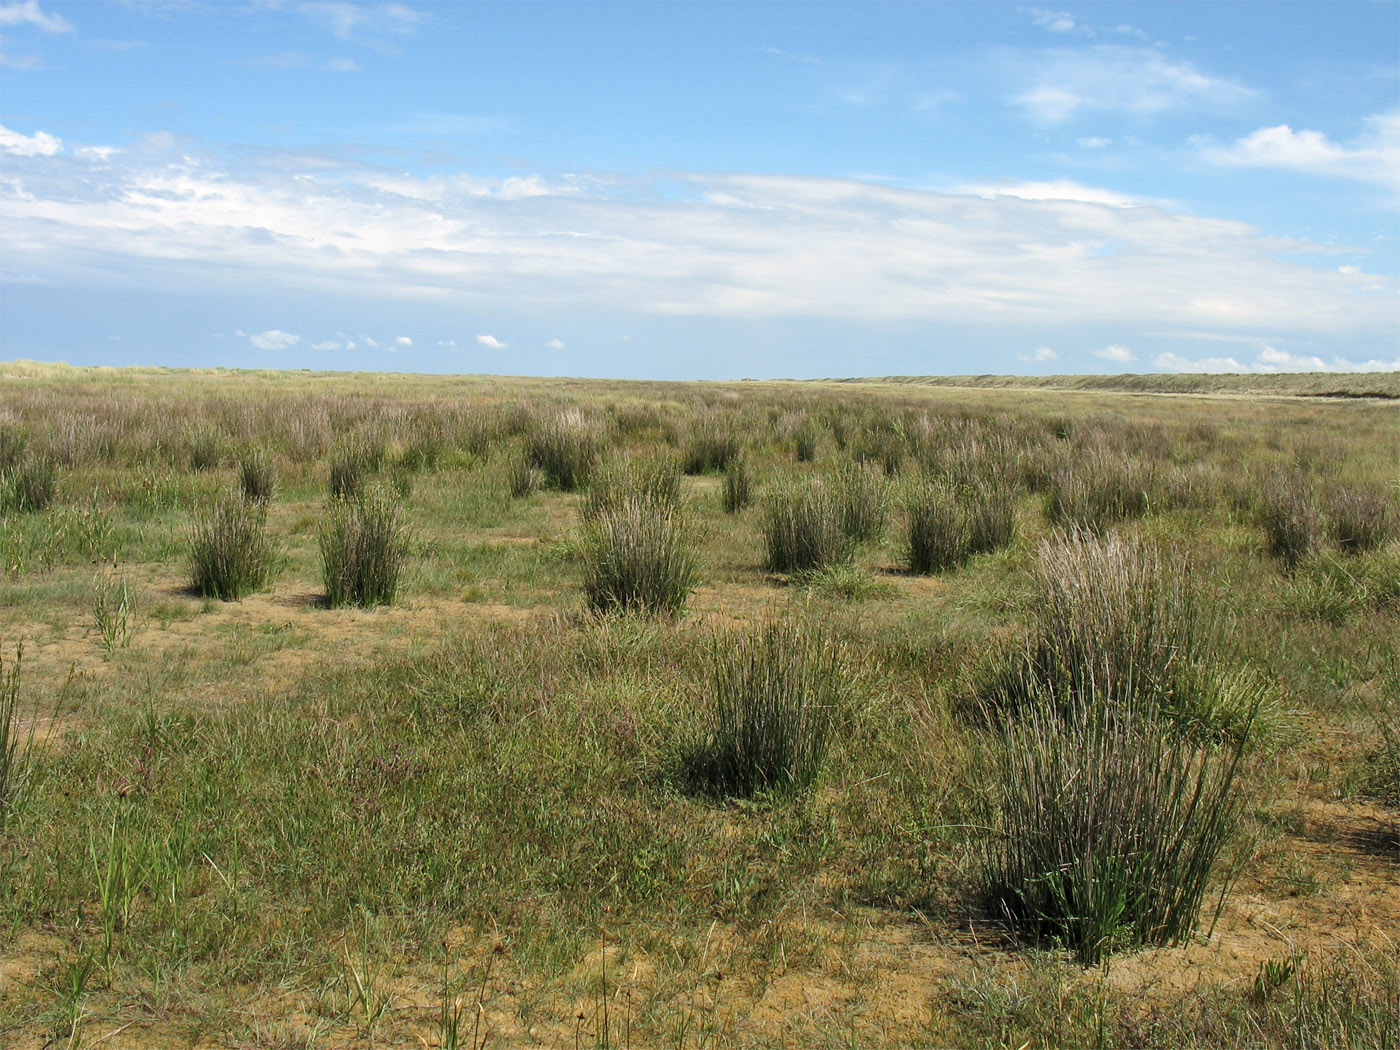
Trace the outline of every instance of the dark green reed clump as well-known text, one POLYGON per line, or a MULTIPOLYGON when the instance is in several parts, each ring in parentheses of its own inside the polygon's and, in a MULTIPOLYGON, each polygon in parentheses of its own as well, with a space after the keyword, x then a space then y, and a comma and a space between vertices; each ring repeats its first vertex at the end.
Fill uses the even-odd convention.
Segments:
POLYGON ((331 450, 329 485, 331 497, 335 500, 346 500, 355 498, 361 493, 370 477, 382 467, 384 459, 384 447, 381 441, 371 440, 357 433, 341 438, 331 450))
POLYGON ((1342 551, 1353 554, 1381 548, 1394 536, 1396 528, 1395 494, 1392 490, 1358 486, 1342 486, 1331 493, 1326 508, 1332 539, 1342 551))
POLYGON ((52 502, 57 488, 57 471, 54 462, 48 456, 20 453, 11 464, 0 469, 0 512, 16 511, 29 513, 45 510, 52 502))
POLYGON ((958 503, 955 488, 944 480, 935 480, 917 485, 906 499, 907 540, 905 561, 909 571, 916 574, 932 574, 956 567, 966 561, 970 552, 965 515, 958 503))
POLYGON ((698 580, 698 561, 689 547, 683 512, 679 503, 679 474, 674 464, 662 461, 614 467, 602 482, 591 490, 583 506, 582 551, 584 562, 584 592, 589 607, 597 612, 620 611, 650 614, 674 614, 682 611, 698 580))
POLYGON ((237 600, 267 584, 273 575, 276 557, 266 531, 266 506, 248 500, 240 492, 226 495, 197 513, 190 529, 191 570, 193 586, 202 596, 226 601, 237 600))
POLYGON ((1269 553, 1282 561, 1286 569, 1291 570, 1319 543, 1322 535, 1322 521, 1315 504, 1311 483, 1300 474, 1277 474, 1267 479, 1260 499, 1259 518, 1264 530, 1269 553))
POLYGON ((906 565, 911 573, 931 574, 957 567, 974 555, 1008 546, 1015 537, 1015 492, 1007 485, 992 483, 977 485, 957 485, 945 477, 918 482, 906 500, 906 565))
POLYGON ((724 634, 713 639, 707 652, 710 724, 706 739, 687 756, 687 773, 694 789, 723 797, 747 798, 761 792, 788 793, 802 790, 816 781, 853 678, 849 657, 826 633, 801 622, 774 621, 745 634, 724 634))
POLYGON ((889 515, 890 487, 882 469, 872 465, 848 464, 834 478, 835 494, 838 503, 842 530, 856 544, 876 543, 883 538, 889 515))
POLYGON ((1236 823, 1240 804, 1232 791, 1248 731, 1222 750, 1184 733, 1156 702, 1096 690, 1091 684, 1068 695, 1040 696, 992 732, 990 782, 995 809, 994 836, 983 839, 983 888, 993 908, 1029 935, 1057 939, 1087 966, 1117 948, 1181 942, 1192 932, 1218 855, 1236 823))
POLYGON ((821 479, 774 493, 769 501, 763 527, 766 550, 766 566, 772 572, 795 573, 815 571, 850 559, 855 547, 844 526, 841 501, 821 479))
POLYGON ((250 502, 263 504, 270 503, 275 496, 278 480, 276 463, 271 453, 265 447, 255 446, 243 450, 238 457, 237 465, 240 488, 243 494, 250 502))
POLYGON ((1047 513, 1051 521, 1064 526, 1102 531, 1117 522, 1141 516, 1147 512, 1154 483, 1154 474, 1151 466, 1120 450, 1096 445, 1080 452, 1052 473, 1047 501, 1047 513))
POLYGON ((366 607, 392 603, 396 597, 402 573, 407 560, 409 538, 399 504, 392 494, 375 486, 355 498, 332 501, 327 510, 319 541, 327 599, 331 607, 353 606, 366 607))
POLYGON ((724 472, 722 486, 722 505, 726 513, 736 513, 752 505, 754 482, 752 468, 747 457, 741 454, 732 459, 724 472))
POLYGON ((1117 534, 1102 536, 1083 530, 1074 530, 1047 537, 1038 550, 1035 591, 1032 598, 1033 624, 1016 689, 1025 696, 1041 694, 1069 699, 1079 695, 1153 700, 1168 704, 1186 702, 1198 678, 1192 671, 1201 658, 1202 643, 1192 569, 1189 559, 1146 541, 1117 534))
POLYGON ((683 464, 684 472, 691 475, 725 470, 733 459, 742 453, 743 444, 739 435, 728 420, 716 415, 705 415, 696 420, 688 434, 684 448, 683 464))
POLYGON ((567 492, 576 491, 586 486, 601 457, 602 441, 596 426, 576 409, 559 411, 535 422, 527 436, 525 454, 527 463, 541 472, 547 486, 567 492))

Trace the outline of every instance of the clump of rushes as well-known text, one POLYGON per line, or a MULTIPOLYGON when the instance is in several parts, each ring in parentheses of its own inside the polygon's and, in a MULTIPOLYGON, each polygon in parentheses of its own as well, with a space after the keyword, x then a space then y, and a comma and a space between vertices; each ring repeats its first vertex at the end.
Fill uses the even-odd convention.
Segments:
POLYGON ((209 428, 202 428, 191 435, 188 453, 188 460, 191 471, 198 473, 212 470, 218 467, 223 457, 223 446, 221 437, 217 431, 209 428))
POLYGON ((319 542, 327 601, 332 608, 348 606, 369 607, 392 603, 396 596, 408 551, 408 534, 398 503, 391 494, 375 486, 352 499, 332 500, 320 533, 319 542))
POLYGON ((567 492, 579 490, 586 485, 601 456, 602 446, 597 429, 577 409, 561 411, 536 423, 527 437, 526 458, 529 465, 538 469, 549 486, 567 492))
POLYGON ((237 600, 268 583, 273 573, 276 557, 266 531, 266 507, 248 500, 240 493, 230 493, 196 514, 190 533, 192 585, 202 596, 227 601, 237 600))
POLYGON ((1267 480, 1263 493, 1260 510, 1260 520, 1264 529, 1269 553, 1282 561, 1286 569, 1291 570, 1311 551, 1317 546, 1321 533, 1321 521, 1314 502, 1311 484, 1301 475, 1276 474, 1267 480))
POLYGON ((661 463, 618 467, 607 483, 593 489, 583 507, 582 552, 584 560, 584 591, 588 607, 597 612, 621 611, 668 616, 682 611, 698 580, 697 560, 689 548, 678 492, 679 476, 672 465, 661 463))
POLYGON ((1179 943, 1193 931, 1215 861, 1237 821, 1239 805, 1232 791, 1249 726, 1225 750, 1198 742, 1180 731, 1155 702, 1089 688, 1064 697, 1039 698, 997 729, 991 748, 995 835, 982 839, 984 889, 993 909, 1033 936, 1055 938, 1089 966, 1116 948, 1179 943))
POLYGON ((1117 450, 1096 445, 1056 470, 1051 477, 1046 512, 1052 522, 1065 526, 1102 531, 1114 523, 1145 514, 1149 507, 1149 494, 1154 482, 1151 467, 1117 450))
POLYGON ((975 488, 963 490, 966 513, 968 545, 971 554, 990 552, 1010 545, 1016 536, 1015 493, 1009 486, 993 482, 975 488))
POLYGON ((817 457, 819 441, 819 432, 814 424, 810 421, 804 421, 794 433, 795 455, 797 462, 814 462, 817 457))
POLYGON ((661 510, 679 507, 681 474, 678 465, 668 457, 627 460, 610 464, 597 475, 584 500, 582 512, 586 520, 628 500, 637 500, 654 506, 661 510))
POLYGON ((359 497, 369 477, 381 467, 383 459, 383 446, 357 434, 353 434, 338 440, 331 452, 329 482, 330 494, 333 500, 347 500, 359 497))
POLYGON ((957 500, 956 489, 945 480, 940 479, 917 485, 906 501, 907 525, 906 565, 911 573, 925 575, 933 574, 957 567, 967 560, 970 552, 966 518, 957 500))
POLYGON ((1327 509, 1332 538, 1342 551, 1353 554, 1380 548, 1391 539, 1395 531, 1394 496, 1387 491, 1357 486, 1340 487, 1331 494, 1327 509))
POLYGON ((725 470, 731 461, 742 452, 742 443, 739 437, 728 424, 717 416, 705 416, 697 420, 687 438, 684 453, 684 473, 692 475, 725 470))
POLYGON ((13 464, 0 469, 0 511, 38 512, 46 509, 51 503, 55 495, 57 486, 57 472, 53 460, 46 456, 34 456, 21 453, 13 464))
POLYGON ((1038 550, 1035 594, 1031 602, 1034 621, 1019 692, 1024 695, 1072 698, 1082 696, 1149 699, 1167 706, 1188 706, 1197 677, 1191 671, 1202 657, 1192 568, 1186 556, 1175 556, 1146 541, 1114 534, 1102 537, 1085 530, 1074 530, 1047 537, 1038 550))
POLYGON ((529 496, 544 487, 546 479, 542 471, 532 465, 528 455, 523 454, 511 462, 508 470, 507 483, 511 497, 517 499, 529 496))
POLYGON ((773 495, 769 502, 763 528, 766 550, 766 566, 770 571, 784 573, 812 572, 848 560, 853 552, 853 544, 844 527, 841 504, 822 480, 814 480, 806 485, 787 489, 773 495))
POLYGON ((238 473, 240 488, 243 494, 250 502, 262 504, 270 503, 275 495, 277 484, 277 469, 274 459, 267 449, 257 446, 243 450, 238 459, 238 473))
POLYGON ((848 537, 857 544, 874 543, 883 538, 888 518, 890 489, 882 470, 867 465, 849 464, 838 473, 835 480, 836 494, 839 503, 842 528, 848 537))
POLYGON ((722 487, 722 503, 725 513, 735 513, 747 508, 752 502, 754 484, 752 470, 748 457, 742 454, 732 459, 724 472, 722 487))
POLYGON ((811 785, 818 776, 853 677, 849 655, 822 631, 801 622, 773 621, 750 633, 715 636, 707 652, 710 724, 706 738, 686 756, 686 772, 694 789, 722 797, 747 798, 762 792, 780 794, 800 791, 811 785))

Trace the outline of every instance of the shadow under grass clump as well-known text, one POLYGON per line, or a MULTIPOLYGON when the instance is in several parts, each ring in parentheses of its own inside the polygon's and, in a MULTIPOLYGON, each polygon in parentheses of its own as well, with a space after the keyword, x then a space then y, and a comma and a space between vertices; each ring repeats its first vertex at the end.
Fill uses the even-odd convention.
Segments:
POLYGON ((818 776, 851 685, 850 662, 844 650, 825 634, 807 624, 773 621, 748 634, 725 634, 712 639, 706 657, 709 693, 709 727, 704 739, 684 749, 679 758, 679 778, 690 793, 722 799, 795 794, 811 786, 818 776))

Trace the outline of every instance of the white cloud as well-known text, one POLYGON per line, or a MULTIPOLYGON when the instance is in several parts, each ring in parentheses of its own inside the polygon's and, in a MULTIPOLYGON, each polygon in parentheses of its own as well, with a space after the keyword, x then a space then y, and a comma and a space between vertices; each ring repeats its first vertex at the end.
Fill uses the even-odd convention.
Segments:
POLYGON ((1099 187, 1091 187, 1069 180, 1009 183, 994 185, 972 185, 957 188, 957 192, 969 193, 984 197, 1005 196, 1034 201, 1064 201, 1100 204, 1121 208, 1136 207, 1148 204, 1171 206, 1172 202, 1159 199, 1138 197, 1099 187))
POLYGON ((1345 248, 1265 235, 1247 224, 1183 213, 1166 202, 1144 202, 1114 190, 1068 182, 1016 184, 937 192, 831 178, 671 173, 659 182, 602 175, 495 179, 475 175, 370 177, 354 162, 279 156, 253 169, 232 167, 168 141, 105 155, 7 156, 0 185, 0 277, 167 289, 312 289, 318 294, 408 302, 429 299, 469 310, 618 309, 649 315, 941 322, 1029 330, 1078 325, 1111 325, 1127 343, 1142 329, 1170 328, 1282 338, 1288 331, 1337 338, 1392 339, 1400 286, 1392 276, 1338 272, 1336 264, 1365 258, 1353 248, 1325 267, 1298 260, 1345 248))
POLYGON ((1118 363, 1128 363, 1135 360, 1135 356, 1129 348, 1118 344, 1113 344, 1100 350, 1093 352, 1095 356, 1118 363))
POLYGON ((456 341, 452 339, 448 339, 446 340, 439 340, 436 345, 440 348, 447 349, 457 349, 458 347, 456 341))
POLYGON ((1088 28, 1076 22, 1073 16, 1066 12, 1058 12, 1029 7, 1026 12, 1031 15, 1035 24, 1051 32, 1064 33, 1069 33, 1077 30, 1087 32, 1088 28))
POLYGON ((55 137, 39 130, 30 137, 0 126, 0 153, 6 153, 18 156, 52 156, 62 151, 62 141, 55 137))
POLYGON ((294 9, 329 30, 340 39, 358 38, 365 33, 376 34, 389 33, 404 35, 413 32, 425 16, 404 3, 374 3, 342 2, 338 0, 317 0, 317 2, 297 3, 294 9))
POLYGON ((1329 360, 1315 355, 1296 355, 1262 342, 1253 362, 1243 362, 1234 357, 1213 357, 1190 359, 1175 353, 1165 353, 1158 356, 1154 363, 1158 369, 1176 372, 1209 373, 1350 372, 1381 372, 1400 371, 1400 357, 1390 361, 1374 359, 1359 363, 1336 355, 1329 360))
POLYGON ((1032 353, 1018 355, 1020 360, 1026 362, 1035 363, 1046 362, 1058 359, 1058 355, 1052 348, 1045 346, 1038 346, 1032 353))
POLYGON ((400 336, 395 339, 395 345, 402 347, 411 347, 414 345, 411 337, 405 336, 400 336))
POLYGON ((545 344, 547 348, 552 350, 561 351, 565 349, 565 345, 562 340, 555 338, 550 340, 545 344))
POLYGON ((481 345, 494 350, 502 350, 507 348, 507 344, 501 341, 494 336, 489 334, 480 334, 476 336, 476 342, 481 345))
POLYGON ((1009 75, 1030 81, 1010 99, 1038 123, 1058 125, 1085 113, 1118 112, 1147 116, 1185 108, 1227 108, 1253 97, 1255 93, 1243 85, 1198 71, 1190 62, 1173 59, 1150 47, 1101 45, 1086 49, 1019 53, 1007 61, 1009 75))
POLYGON ((1365 131, 1350 147, 1335 143, 1324 133, 1307 129, 1295 131, 1287 124, 1257 129, 1226 149, 1205 144, 1202 155, 1210 162, 1227 166, 1279 168, 1376 183, 1400 189, 1400 111, 1367 117, 1365 131))
POLYGON ((311 344, 311 349, 318 351, 329 351, 350 350, 355 348, 356 344, 352 341, 341 338, 325 340, 311 344))
POLYGON ((300 336, 278 330, 268 330, 248 337, 251 344, 258 349, 272 351, 287 349, 298 344, 302 341, 300 336))
POLYGON ((25 24, 32 25, 43 31, 57 33, 72 31, 73 27, 68 21, 59 15, 45 14, 40 8, 36 0, 23 0, 16 3, 0 4, 0 26, 11 26, 25 24))
POLYGON ((320 67, 323 71, 349 73, 360 72, 362 68, 356 60, 346 57, 338 57, 324 60, 320 67))

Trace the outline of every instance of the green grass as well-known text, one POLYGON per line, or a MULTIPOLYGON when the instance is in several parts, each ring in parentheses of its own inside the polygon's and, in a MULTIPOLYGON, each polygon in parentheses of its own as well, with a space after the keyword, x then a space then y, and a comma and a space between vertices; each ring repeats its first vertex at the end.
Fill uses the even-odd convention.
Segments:
POLYGON ((466 377, 48 369, 11 362, 0 457, 50 457, 61 481, 44 511, 0 511, 0 641, 25 641, 23 679, 13 697, 25 788, 0 833, 0 1043, 434 1046, 458 1014, 463 1045, 770 1046, 1371 1046, 1397 1043, 1388 897, 1394 856, 1375 831, 1394 822, 1392 660, 1400 597, 1394 536, 1361 550, 1335 530, 1347 492, 1391 493, 1400 423, 1391 402, 1281 395, 1350 377, 1258 381, 1270 398, 1143 395, 1080 379, 1073 389, 912 384, 653 384, 466 377), (354 440, 369 447, 360 480, 408 521, 394 603, 369 615, 328 611, 321 544, 330 464, 354 440), (242 484, 239 452, 256 447, 277 476, 261 512, 279 566, 276 583, 230 605, 189 591, 190 517, 242 484), (623 539, 683 520, 684 615, 588 615, 589 522, 624 518, 623 539), (878 528, 881 494, 903 495, 936 476, 962 536, 955 572, 908 574, 902 514, 878 528), (1272 476, 1296 477, 1314 493, 1316 544, 1282 573, 1259 512, 1272 476), (724 477, 679 475, 692 436, 738 434, 759 513, 726 513, 724 477), (1102 467, 1108 492, 1147 497, 1066 534, 1050 501, 1057 478, 1102 467), (786 504, 782 542, 797 550, 801 501, 811 499, 819 566, 770 568, 773 508, 786 504), (1291 937, 1296 957, 1250 922, 1259 913, 1291 937), (1180 799, 1199 782, 1206 805, 1186 820, 1180 799), (1210 928, 1219 901, 1219 952, 1190 935, 1210 928), (121 631, 121 584, 135 600, 121 631), (529 491, 509 498, 517 464, 529 491))

